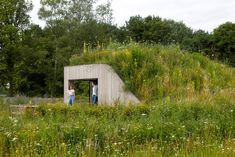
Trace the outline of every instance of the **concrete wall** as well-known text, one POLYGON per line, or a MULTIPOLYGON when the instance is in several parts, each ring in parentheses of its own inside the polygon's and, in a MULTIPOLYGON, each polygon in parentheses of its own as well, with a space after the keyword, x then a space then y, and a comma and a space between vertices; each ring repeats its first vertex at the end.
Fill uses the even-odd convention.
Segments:
POLYGON ((104 64, 88 64, 90 65, 86 65, 70 66, 64 67, 64 102, 67 103, 68 97, 68 92, 69 80, 91 80, 98 79, 98 103, 101 104, 107 104, 111 105, 119 101, 119 102, 124 104, 133 103, 138 103, 140 102, 137 97, 130 92, 126 92, 123 90, 124 84, 123 82, 113 69, 108 65, 104 64))

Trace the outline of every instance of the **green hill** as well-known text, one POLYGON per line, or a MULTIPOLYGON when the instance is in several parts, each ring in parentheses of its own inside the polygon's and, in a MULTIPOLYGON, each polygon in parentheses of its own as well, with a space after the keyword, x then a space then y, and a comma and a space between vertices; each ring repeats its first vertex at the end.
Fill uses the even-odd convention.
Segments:
POLYGON ((199 53, 190 53, 183 51, 176 45, 167 46, 155 45, 146 45, 133 43, 125 46, 116 44, 111 44, 107 49, 90 52, 86 52, 81 55, 75 55, 70 60, 71 65, 87 64, 94 63, 105 63, 111 65, 123 80, 125 83, 125 88, 132 91, 135 94, 143 101, 151 102, 152 101, 164 99, 178 101, 202 101, 206 103, 226 102, 230 103, 235 102, 235 69, 219 62, 213 61, 199 53))
POLYGON ((73 56, 70 64, 106 63, 111 65, 125 82, 126 88, 131 90, 143 101, 149 102, 138 105, 131 105, 127 106, 119 105, 115 106, 99 105, 95 107, 87 104, 78 103, 72 106, 68 106, 63 103, 44 103, 36 108, 26 106, 25 111, 21 114, 13 114, 9 104, 0 99, 0 155, 5 156, 120 156, 158 156, 162 157, 185 156, 193 157, 204 156, 210 156, 229 157, 235 156, 235 145, 234 141, 235 137, 235 77, 234 69, 223 64, 211 60, 197 53, 193 54, 182 51, 176 46, 156 46, 132 44, 126 46, 110 45, 107 49, 93 52, 87 52, 80 56, 73 56))

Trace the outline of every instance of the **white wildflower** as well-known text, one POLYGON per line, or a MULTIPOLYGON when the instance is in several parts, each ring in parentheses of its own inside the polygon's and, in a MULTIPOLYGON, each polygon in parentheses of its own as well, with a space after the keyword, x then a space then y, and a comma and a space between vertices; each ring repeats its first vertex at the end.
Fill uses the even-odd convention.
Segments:
POLYGON ((15 141, 19 138, 16 137, 15 136, 12 140, 13 143, 15 141))

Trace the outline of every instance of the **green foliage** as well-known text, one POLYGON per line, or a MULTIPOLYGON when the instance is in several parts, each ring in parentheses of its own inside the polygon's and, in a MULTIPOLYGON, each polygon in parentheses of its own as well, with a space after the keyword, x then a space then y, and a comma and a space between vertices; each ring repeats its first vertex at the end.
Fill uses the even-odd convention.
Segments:
POLYGON ((136 42, 145 43, 150 43, 167 45, 172 44, 179 44, 181 48, 189 51, 190 52, 199 52, 211 58, 220 60, 228 62, 232 65, 234 65, 235 56, 234 55, 235 50, 234 49, 234 23, 229 22, 222 24, 211 33, 206 32, 202 30, 198 30, 194 31, 181 22, 176 22, 172 20, 165 19, 159 18, 161 17, 149 16, 143 18, 140 16, 132 16, 126 23, 125 31, 127 31, 126 35, 126 39, 122 39, 123 41, 128 39, 129 37, 136 42))
POLYGON ((214 30, 213 35, 213 40, 215 44, 216 52, 215 52, 218 56, 219 59, 224 60, 228 60, 228 63, 229 61, 231 65, 235 65, 235 23, 228 22, 221 25, 217 28, 214 30))
MULTIPOLYGON (((112 17, 111 0, 103 4, 97 5, 97 1, 91 0, 79 1, 57 0, 41 0, 42 7, 39 12, 40 18, 46 21, 46 25, 43 29, 36 25, 28 25, 28 17, 27 12, 32 8, 31 3, 27 3, 23 0, 18 1, 12 0, 11 1, 1 0, 0 19, 0 78, 0 88, 8 92, 12 95, 17 94, 31 96, 57 97, 63 95, 63 67, 69 65, 69 58, 73 55, 78 56, 83 55, 84 57, 80 59, 79 64, 95 63, 106 63, 111 64, 114 68, 125 81, 126 89, 130 89, 142 98, 146 97, 149 93, 159 93, 157 94, 152 94, 152 99, 164 97, 173 91, 165 90, 165 85, 161 85, 162 82, 173 76, 173 84, 178 86, 181 83, 177 76, 184 72, 177 68, 172 68, 177 71, 168 73, 165 77, 160 76, 167 70, 166 66, 158 61, 150 62, 156 58, 152 52, 147 54, 143 53, 138 47, 131 55, 127 57, 121 53, 112 59, 113 56, 108 52, 112 41, 127 44, 133 41, 143 43, 169 45, 174 44, 180 45, 180 48, 188 50, 190 52, 199 52, 212 58, 227 61, 233 65, 233 27, 233 23, 227 23, 222 25, 211 34, 200 30, 194 32, 183 23, 171 20, 153 16, 149 16, 145 18, 138 16, 133 16, 127 21, 125 26, 118 27, 112 23, 112 17), (94 52, 94 55, 82 54, 87 52, 94 52), (149 87, 150 84, 156 84, 157 88, 149 87), (131 77, 136 77, 136 82, 131 81, 131 77), (122 66, 115 64, 119 60, 122 64, 122 66), (146 81, 148 75, 152 81, 146 81), (10 89, 6 89, 8 82, 10 89), (144 93, 144 91, 148 91, 142 95, 137 93, 144 93), (95 52, 98 50, 104 50, 97 53, 95 52), (135 72, 136 67, 140 72, 135 72), (155 81, 152 79, 156 74, 155 81), (12 18, 15 14, 17 18, 12 18), (123 61, 129 61, 125 64, 123 61)), ((194 81, 188 86, 195 86, 197 91, 201 91, 202 87, 200 87, 203 79, 196 76, 189 76, 194 81)), ((170 59, 173 67, 177 63, 174 59, 170 59)), ((126 45, 119 45, 118 53, 126 45)), ((157 45, 154 47, 162 47, 157 45)), ((185 93, 183 91, 178 94, 185 93)), ((212 74, 213 79, 215 74, 212 74)))
POLYGON ((0 63, 0 75, 1 79, 0 82, 0 86, 6 87, 4 86, 8 83, 10 84, 9 91, 9 95, 12 96, 17 92, 18 81, 20 80, 18 72, 21 59, 21 55, 19 49, 20 46, 21 48, 21 37, 22 30, 24 30, 29 22, 29 17, 27 14, 31 9, 31 3, 29 3, 24 0, 1 0, 0 3, 1 3, 0 10, 0 63))
POLYGON ((107 3, 101 4, 98 5, 96 0, 79 0, 75 1, 63 0, 42 0, 40 2, 42 6, 39 11, 39 17, 47 21, 47 24, 53 26, 53 25, 57 25, 57 22, 63 21, 64 22, 72 24, 77 23, 77 24, 84 23, 95 20, 96 18, 99 23, 104 23, 111 24, 112 18, 111 1, 107 1, 107 3))
MULTIPOLYGON (((37 107, 36 110, 26 110, 24 114, 12 117, 6 114, 0 114, 0 121, 1 125, 0 130, 1 156, 11 155, 24 156, 114 156, 135 156, 142 153, 148 156, 154 156, 159 153, 162 156, 175 156, 175 154, 182 156, 186 154, 190 156, 234 156, 234 147, 235 127, 234 123, 235 117, 235 105, 230 103, 216 104, 191 103, 185 102, 178 103, 174 102, 168 103, 159 101, 148 105, 144 104, 137 106, 127 106, 129 107, 119 106, 114 107, 106 106, 99 106, 95 107, 86 105, 69 107, 62 104, 44 104, 37 107)), ((1 112, 10 113, 5 107, 1 112)))
POLYGON ((182 48, 186 49, 191 52, 199 52, 207 55, 212 58, 215 58, 215 53, 214 55, 211 49, 212 45, 211 37, 212 38, 210 34, 202 30, 198 30, 194 32, 193 31, 192 37, 188 38, 187 37, 181 45, 182 48))
POLYGON ((163 19, 159 17, 152 16, 148 16, 145 18, 143 18, 139 16, 132 16, 127 23, 126 29, 128 30, 130 36, 134 41, 139 42, 156 43, 166 45, 178 43, 181 44, 186 39, 192 36, 192 30, 180 22, 176 22, 172 20, 163 19))
MULTIPOLYGON (((40 19, 46 20, 47 26, 43 29, 36 25, 31 25, 26 29, 22 31, 22 46, 18 48, 20 61, 13 70, 17 70, 18 78, 12 82, 17 82, 17 86, 15 88, 15 92, 21 95, 47 97, 49 96, 54 97, 63 96, 63 74, 64 66, 68 65, 69 58, 74 54, 82 54, 84 46, 90 49, 97 47, 101 48, 108 44, 111 37, 116 36, 112 32, 116 31, 117 28, 109 23, 104 23, 111 20, 110 2, 107 4, 102 4, 98 7, 98 12, 94 11, 94 7, 97 1, 91 0, 82 1, 52 0, 41 0, 42 7, 39 12, 40 19), (96 19, 96 15, 98 16, 99 13, 99 19, 96 19), (102 21, 104 17, 106 21, 102 21)), ((7 76, 2 79, 5 82, 1 83, 5 86, 7 80, 7 76)), ((0 71, 6 67, 0 65, 0 71)))
MULTIPOLYGON (((103 63, 111 65, 125 83, 125 88, 135 93, 142 101, 150 101, 165 98, 169 96, 170 98, 179 100, 184 99, 190 99, 190 101, 194 99, 201 99, 213 101, 214 96, 223 95, 234 95, 235 84, 234 80, 235 72, 233 68, 212 61, 198 53, 194 53, 190 54, 179 49, 179 47, 175 45, 167 46, 155 45, 151 45, 131 43, 125 46, 117 44, 112 44, 105 50, 89 52, 81 55, 73 56, 70 60, 71 65, 98 63, 103 63)), ((234 101, 233 97, 230 101, 234 101)))

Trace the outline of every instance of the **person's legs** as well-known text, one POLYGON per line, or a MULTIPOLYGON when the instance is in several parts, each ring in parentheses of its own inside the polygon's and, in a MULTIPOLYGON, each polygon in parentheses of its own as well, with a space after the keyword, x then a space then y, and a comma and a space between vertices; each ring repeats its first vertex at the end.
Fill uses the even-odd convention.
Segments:
POLYGON ((95 99, 95 95, 92 95, 92 105, 94 105, 95 99))
POLYGON ((95 96, 94 104, 96 105, 97 103, 97 96, 95 96))
POLYGON ((92 104, 95 105, 97 104, 97 97, 98 96, 94 95, 92 97, 92 104))
POLYGON ((68 105, 72 105, 72 98, 73 97, 69 96, 68 103, 68 105))
POLYGON ((71 105, 75 104, 74 103, 74 100, 75 98, 73 94, 71 97, 71 105))

